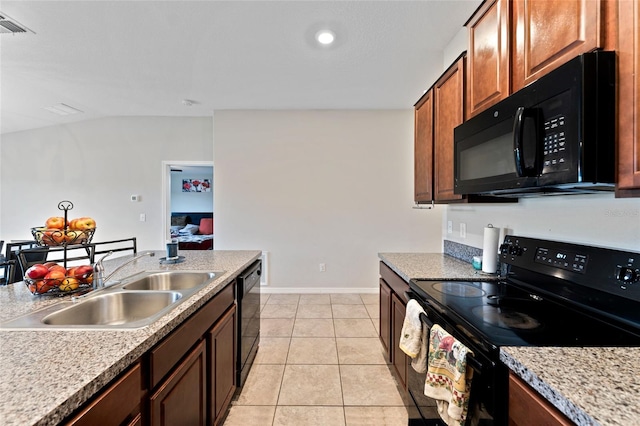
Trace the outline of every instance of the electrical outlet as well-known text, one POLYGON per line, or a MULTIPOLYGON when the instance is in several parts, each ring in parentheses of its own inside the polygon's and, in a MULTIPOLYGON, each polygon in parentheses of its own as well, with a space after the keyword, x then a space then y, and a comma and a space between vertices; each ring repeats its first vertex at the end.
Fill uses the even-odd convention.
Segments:
POLYGON ((453 225, 452 221, 448 221, 447 224, 447 234, 452 234, 453 232, 453 225))
POLYGON ((466 223, 460 223, 460 238, 466 238, 466 223))
POLYGON ((326 264, 324 263, 320 263, 319 266, 319 271, 322 272, 326 272, 326 264))

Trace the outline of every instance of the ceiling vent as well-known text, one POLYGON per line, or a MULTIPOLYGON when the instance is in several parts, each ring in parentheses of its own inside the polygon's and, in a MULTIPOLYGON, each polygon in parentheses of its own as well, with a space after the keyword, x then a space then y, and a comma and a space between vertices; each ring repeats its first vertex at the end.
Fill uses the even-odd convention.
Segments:
POLYGON ((13 34, 30 32, 32 33, 34 32, 16 21, 0 11, 0 34, 13 34))

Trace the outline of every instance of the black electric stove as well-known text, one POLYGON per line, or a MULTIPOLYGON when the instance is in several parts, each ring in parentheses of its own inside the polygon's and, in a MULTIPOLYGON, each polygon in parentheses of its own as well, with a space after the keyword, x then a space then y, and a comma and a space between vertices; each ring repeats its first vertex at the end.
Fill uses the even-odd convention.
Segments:
MULTIPOLYGON (((423 320, 429 326, 437 323, 470 348, 474 354, 472 363, 478 377, 475 394, 484 419, 480 424, 495 425, 506 423, 506 370, 499 360, 499 347, 507 346, 640 346, 640 253, 507 235, 500 249, 500 277, 495 281, 445 281, 411 280, 408 297, 416 299, 427 312, 423 320)), ((441 424, 430 422, 426 407, 432 405, 422 395, 423 378, 410 371, 415 377, 409 379, 409 391, 422 414, 422 418, 409 424, 441 424)))

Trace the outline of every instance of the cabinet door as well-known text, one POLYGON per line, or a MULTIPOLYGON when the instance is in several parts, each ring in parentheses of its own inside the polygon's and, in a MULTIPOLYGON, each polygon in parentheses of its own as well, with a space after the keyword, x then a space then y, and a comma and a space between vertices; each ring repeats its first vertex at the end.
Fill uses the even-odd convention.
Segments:
POLYGON ((406 389, 408 370, 410 359, 399 347, 399 343, 406 310, 406 305, 396 294, 392 294, 392 339, 390 343, 392 347, 393 355, 393 364, 402 388, 406 389))
POLYGON ((387 362, 392 362, 392 352, 388 349, 390 348, 391 326, 391 289, 383 279, 380 279, 379 306, 380 311, 379 314, 379 337, 385 352, 387 362))
POLYGON ((445 73, 436 83, 434 87, 434 145, 435 155, 434 174, 435 192, 434 197, 436 201, 448 201, 461 200, 463 196, 454 194, 454 129, 464 121, 464 92, 465 56, 461 56, 445 73))
POLYGON ((574 424, 566 416, 544 399, 534 390, 512 373, 509 374, 509 391, 508 414, 510 426, 537 426, 541 425, 552 426, 568 426, 574 424))
POLYGON ((150 399, 150 422, 151 426, 194 425, 206 425, 206 375, 207 371, 206 364, 206 347, 204 341, 200 341, 184 360, 179 363, 175 369, 159 387, 150 399))
POLYGON ((602 46, 601 23, 601 0, 516 0, 514 4, 513 35, 515 42, 512 92, 516 91, 551 71, 579 54, 591 51, 602 46))
POLYGON ((425 203, 433 201, 433 90, 428 90, 415 105, 414 132, 414 201, 417 203, 425 203))
POLYGON ((211 381, 209 406, 212 411, 209 416, 213 420, 213 424, 218 424, 235 391, 235 379, 236 373, 235 369, 236 341, 236 308, 234 304, 211 330, 209 338, 210 374, 211 381))
POLYGON ((466 107, 467 117, 471 117, 508 96, 510 88, 509 31, 509 16, 510 2, 506 0, 492 0, 484 3, 467 24, 469 35, 468 51, 467 90, 466 107))
POLYGON ((639 121, 640 105, 640 5, 637 0, 620 0, 619 5, 619 29, 618 42, 619 68, 618 72, 619 86, 619 93, 618 122, 619 126, 618 149, 618 196, 640 196, 640 125, 639 121))

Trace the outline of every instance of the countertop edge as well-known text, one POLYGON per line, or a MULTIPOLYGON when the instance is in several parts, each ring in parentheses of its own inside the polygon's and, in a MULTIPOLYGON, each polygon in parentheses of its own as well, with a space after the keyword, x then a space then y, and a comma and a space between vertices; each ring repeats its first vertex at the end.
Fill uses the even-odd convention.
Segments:
POLYGON ((557 391, 523 364, 516 358, 507 352, 509 348, 500 348, 500 359, 508 368, 536 391, 551 404, 576 424, 581 425, 598 425, 600 424, 582 409, 577 406, 561 393, 557 391))

